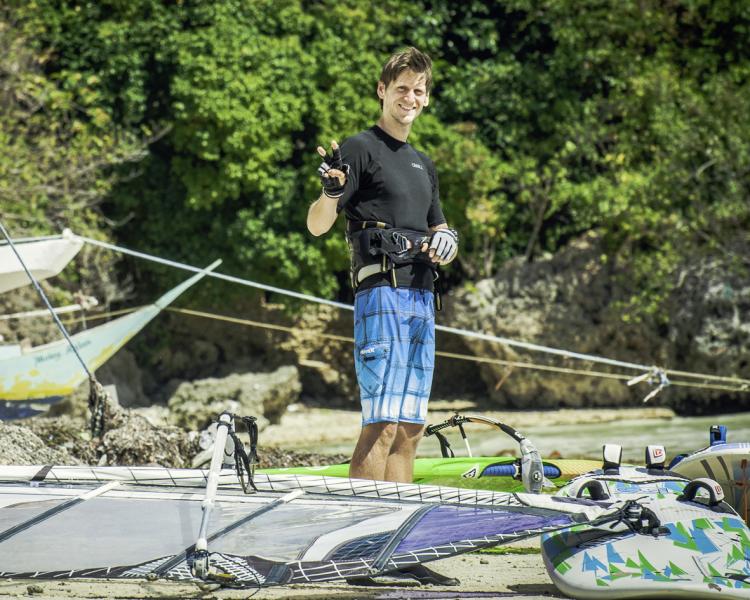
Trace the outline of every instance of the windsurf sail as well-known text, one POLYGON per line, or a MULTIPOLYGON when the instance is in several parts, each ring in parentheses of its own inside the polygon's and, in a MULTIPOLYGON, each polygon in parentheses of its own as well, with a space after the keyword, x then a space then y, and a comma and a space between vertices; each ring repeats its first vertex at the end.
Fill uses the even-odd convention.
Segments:
MULTIPOLYGON (((616 516, 618 508, 583 500, 528 494, 514 494, 366 480, 292 475, 254 474, 251 461, 235 461, 236 471, 222 468, 227 457, 241 457, 245 450, 233 430, 233 416, 224 412, 219 419, 211 464, 208 471, 149 467, 0 467, 0 577, 47 578, 161 578, 197 581, 217 581, 238 587, 313 582, 373 576, 468 551, 616 516), (247 486, 242 476, 243 462, 251 485, 247 486)), ((251 448, 258 440, 250 430, 251 448)))
MULTIPOLYGON (((528 494, 512 494, 361 480, 299 476, 254 475, 258 493, 244 494, 234 472, 226 468, 218 473, 216 494, 205 534, 207 550, 216 579, 247 586, 311 582, 369 576, 594 520, 612 509, 592 502, 528 494)), ((30 467, 8 466, 0 469, 0 533, 32 520, 33 525, 0 542, 0 577, 85 577, 130 578, 159 576, 171 579, 195 580, 192 552, 201 533, 209 471, 138 467, 30 467), (87 500, 70 503, 110 482, 119 482, 116 487, 87 496, 87 500), (64 509, 35 523, 32 519, 64 504, 64 509)))

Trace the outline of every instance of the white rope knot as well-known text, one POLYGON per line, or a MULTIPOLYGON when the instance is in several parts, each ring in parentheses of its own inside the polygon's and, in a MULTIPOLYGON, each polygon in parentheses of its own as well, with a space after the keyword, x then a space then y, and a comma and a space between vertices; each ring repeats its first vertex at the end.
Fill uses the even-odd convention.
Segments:
POLYGON ((649 371, 627 381, 627 385, 631 386, 641 382, 646 381, 650 386, 658 386, 650 392, 643 400, 643 403, 646 403, 662 391, 666 387, 670 385, 670 383, 665 370, 653 365, 649 371))

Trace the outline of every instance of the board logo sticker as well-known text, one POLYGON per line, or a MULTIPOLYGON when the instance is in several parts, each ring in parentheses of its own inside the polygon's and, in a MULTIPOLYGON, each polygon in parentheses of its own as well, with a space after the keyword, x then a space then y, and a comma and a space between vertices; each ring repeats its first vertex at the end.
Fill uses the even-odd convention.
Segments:
POLYGON ((475 465, 470 469, 463 473, 462 473, 461 477, 464 478, 478 478, 479 474, 479 471, 478 466, 475 465))

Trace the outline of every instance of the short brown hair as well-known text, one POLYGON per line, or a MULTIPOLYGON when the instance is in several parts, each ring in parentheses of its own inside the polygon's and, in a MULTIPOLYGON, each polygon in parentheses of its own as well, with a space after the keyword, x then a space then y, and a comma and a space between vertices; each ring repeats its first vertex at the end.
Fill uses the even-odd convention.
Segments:
POLYGON ((432 84, 432 61, 428 55, 413 47, 409 47, 403 51, 393 54, 386 63, 383 68, 379 80, 383 82, 386 88, 391 83, 397 79, 402 72, 408 69, 418 74, 425 74, 425 79, 426 89, 429 94, 432 84))

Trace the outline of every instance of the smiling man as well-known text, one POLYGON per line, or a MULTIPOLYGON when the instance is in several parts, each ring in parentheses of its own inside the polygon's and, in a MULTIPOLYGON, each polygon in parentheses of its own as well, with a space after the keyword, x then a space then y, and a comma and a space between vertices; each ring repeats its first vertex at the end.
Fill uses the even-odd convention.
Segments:
POLYGON ((362 408, 362 430, 351 460, 350 477, 411 483, 416 449, 423 432, 432 382, 435 347, 434 337, 435 285, 438 266, 452 262, 458 250, 458 234, 448 227, 440 205, 438 179, 433 161, 406 142, 414 122, 429 102, 432 82, 431 58, 414 47, 395 54, 384 65, 376 88, 383 112, 376 125, 344 141, 340 148, 334 140, 331 156, 320 146, 317 152, 325 159, 319 169, 323 191, 309 209, 307 227, 316 237, 329 231, 342 210, 347 220, 347 236, 352 258, 352 282, 355 292, 354 332, 355 342, 354 355, 362 408))

